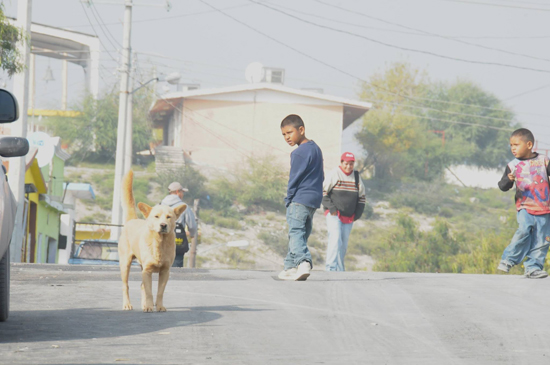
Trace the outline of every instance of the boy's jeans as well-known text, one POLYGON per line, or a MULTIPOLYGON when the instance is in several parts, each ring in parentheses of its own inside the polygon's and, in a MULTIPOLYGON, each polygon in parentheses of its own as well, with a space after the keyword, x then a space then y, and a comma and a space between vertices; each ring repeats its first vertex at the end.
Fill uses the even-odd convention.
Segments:
POLYGON ((307 246, 307 242, 312 230, 312 221, 316 208, 307 207, 301 204, 292 202, 287 208, 286 217, 289 228, 289 248, 288 253, 284 261, 284 269, 287 270, 298 266, 302 261, 307 261, 312 265, 312 258, 307 246))
POLYGON ((519 226, 510 243, 503 253, 501 261, 513 266, 521 263, 527 255, 527 259, 524 263, 525 273, 527 274, 536 270, 542 270, 544 266, 544 262, 550 243, 550 214, 540 215, 531 215, 525 209, 521 209, 517 214, 517 219, 519 226))
POLYGON ((329 213, 326 216, 328 235, 328 244, 327 249, 325 271, 345 271, 344 259, 346 254, 349 236, 353 226, 353 223, 343 224, 338 216, 334 216, 329 213))

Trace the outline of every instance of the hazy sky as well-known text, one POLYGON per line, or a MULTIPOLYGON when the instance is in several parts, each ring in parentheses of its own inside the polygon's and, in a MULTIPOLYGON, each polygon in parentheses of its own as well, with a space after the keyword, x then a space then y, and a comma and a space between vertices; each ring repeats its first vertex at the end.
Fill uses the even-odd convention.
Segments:
MULTIPOLYGON (((357 95, 358 78, 366 79, 392 62, 407 61, 415 67, 425 70, 433 81, 471 80, 500 98, 517 113, 518 121, 534 132, 540 147, 550 149, 550 112, 548 108, 550 96, 550 0, 346 0, 260 1, 264 4, 302 19, 297 19, 247 0, 170 0, 172 7, 168 13, 164 7, 166 0, 134 0, 132 46, 137 53, 138 69, 145 81, 153 66, 163 73, 180 72, 184 82, 200 83, 203 88, 245 84, 244 70, 249 63, 257 61, 267 66, 285 68, 286 74, 285 85, 298 88, 308 87, 323 88, 325 93, 355 99, 357 95), (220 9, 235 20, 211 8, 207 4, 220 9), (353 32, 361 37, 345 34, 340 31, 353 32), (348 11, 325 5, 320 2, 338 6, 348 11), (319 27, 306 22, 324 25, 319 27), (493 63, 515 66, 500 66, 493 63)), ((98 0, 87 5, 78 0, 33 0, 33 22, 99 35, 102 44, 101 67, 102 90, 118 86, 116 68, 122 41, 123 0, 98 0)), ((59 108, 61 95, 61 62, 37 56, 36 108, 59 108), (41 80, 48 65, 53 71, 55 81, 46 83, 41 80)), ((83 71, 77 66, 70 66, 70 103, 82 96, 84 81, 83 71)), ((4 1, 7 15, 16 16, 17 0, 4 1)), ((345 149, 352 142, 352 132, 344 135, 345 149)))

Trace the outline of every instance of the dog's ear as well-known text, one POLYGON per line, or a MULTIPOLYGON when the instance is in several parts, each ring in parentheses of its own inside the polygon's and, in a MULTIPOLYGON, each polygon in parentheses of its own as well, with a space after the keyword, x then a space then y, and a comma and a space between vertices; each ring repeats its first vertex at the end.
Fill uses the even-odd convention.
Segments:
POLYGON ((177 217, 177 218, 187 209, 187 205, 183 204, 185 205, 176 206, 178 207, 174 208, 174 211, 177 217))
POLYGON ((138 204, 138 209, 141 211, 145 218, 147 218, 149 215, 152 209, 153 208, 148 205, 144 203, 140 202, 138 204))

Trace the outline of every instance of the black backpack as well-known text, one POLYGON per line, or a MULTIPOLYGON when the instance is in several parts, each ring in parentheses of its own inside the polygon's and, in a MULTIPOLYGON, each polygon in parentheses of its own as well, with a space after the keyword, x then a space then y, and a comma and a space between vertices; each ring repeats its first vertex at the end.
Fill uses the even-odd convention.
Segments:
POLYGON ((175 231, 176 239, 175 238, 176 244, 176 255, 182 255, 189 251, 189 244, 187 236, 185 230, 184 225, 178 222, 179 223, 176 223, 175 231))

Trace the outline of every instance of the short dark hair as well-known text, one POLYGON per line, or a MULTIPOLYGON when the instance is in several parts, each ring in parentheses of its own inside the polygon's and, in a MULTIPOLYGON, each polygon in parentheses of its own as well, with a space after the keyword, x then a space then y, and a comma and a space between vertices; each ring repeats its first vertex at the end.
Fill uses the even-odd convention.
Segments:
POLYGON ((305 127, 304 123, 301 117, 297 115, 293 114, 287 116, 282 120, 281 124, 281 128, 288 126, 291 126, 297 129, 300 127, 305 127))
POLYGON ((516 130, 512 133, 511 137, 518 137, 522 138, 525 142, 530 142, 534 144, 535 140, 533 133, 529 130, 525 128, 521 128, 516 130))

